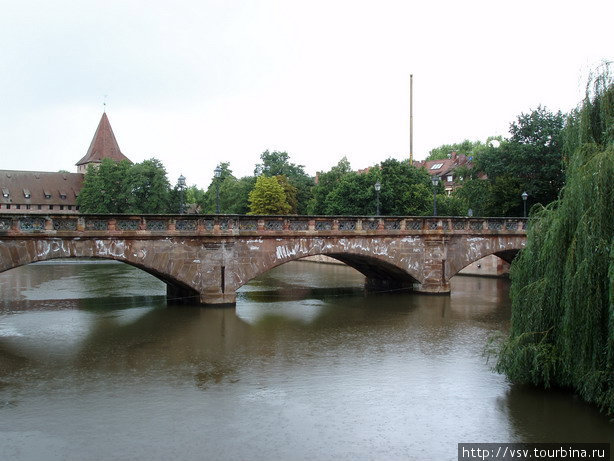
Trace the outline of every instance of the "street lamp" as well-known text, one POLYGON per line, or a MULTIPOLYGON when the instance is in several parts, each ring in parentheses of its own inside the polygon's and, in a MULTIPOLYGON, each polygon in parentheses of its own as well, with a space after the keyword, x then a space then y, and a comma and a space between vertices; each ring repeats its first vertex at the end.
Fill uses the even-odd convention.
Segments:
POLYGON ((527 201, 528 195, 525 190, 521 195, 523 201, 524 209, 524 215, 523 215, 526 219, 527 215, 527 201))
POLYGON ((436 199, 437 193, 437 187, 439 183, 440 179, 437 175, 433 175, 431 179, 433 188, 434 199, 433 206, 434 211, 433 216, 437 216, 437 197, 436 199))
POLYGON ((376 216, 379 216, 380 214, 380 196, 381 184, 378 179, 374 186, 376 193, 376 216))
POLYGON ((215 180, 216 186, 216 213, 220 215, 220 203, 219 184, 222 172, 222 170, 219 166, 219 165, 215 168, 214 173, 215 180))
POLYGON ((180 214, 184 214, 184 191, 186 187, 186 179, 182 174, 178 179, 178 183, 177 183, 180 194, 180 214))

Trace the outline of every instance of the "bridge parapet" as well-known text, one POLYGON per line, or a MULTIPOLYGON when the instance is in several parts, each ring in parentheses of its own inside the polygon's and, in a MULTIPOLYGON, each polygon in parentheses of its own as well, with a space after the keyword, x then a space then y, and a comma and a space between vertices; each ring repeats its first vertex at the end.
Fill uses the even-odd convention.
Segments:
POLYGON ((315 236, 388 235, 406 235, 419 234, 450 235, 465 234, 488 235, 526 234, 527 219, 522 218, 412 217, 334 216, 261 216, 239 215, 91 215, 0 215, 0 235, 5 237, 16 236, 40 235, 108 237, 215 236, 295 236, 306 235, 315 236))

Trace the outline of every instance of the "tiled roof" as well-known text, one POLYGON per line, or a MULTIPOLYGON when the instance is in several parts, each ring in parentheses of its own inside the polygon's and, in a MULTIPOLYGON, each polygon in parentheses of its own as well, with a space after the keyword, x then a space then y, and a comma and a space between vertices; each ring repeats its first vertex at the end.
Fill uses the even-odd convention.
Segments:
POLYGON ((445 175, 460 166, 466 166, 470 168, 473 166, 472 159, 464 155, 457 155, 456 153, 452 153, 450 157, 445 159, 424 161, 414 161, 414 165, 418 168, 424 167, 430 175, 435 175, 440 176, 445 175))
POLYGON ((64 173, 4 170, 0 170, 0 204, 16 204, 25 205, 34 204, 57 205, 75 205, 77 196, 82 187, 84 175, 79 173, 64 173))
POLYGON ((110 158, 116 161, 129 160, 120 150, 106 113, 103 113, 100 121, 86 155, 75 165, 82 165, 90 163, 101 163, 102 159, 106 158, 110 158))

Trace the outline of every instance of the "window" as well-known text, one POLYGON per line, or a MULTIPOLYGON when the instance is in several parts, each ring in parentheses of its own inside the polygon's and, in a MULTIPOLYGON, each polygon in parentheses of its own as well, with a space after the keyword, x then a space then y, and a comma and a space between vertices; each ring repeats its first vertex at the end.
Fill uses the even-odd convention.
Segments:
POLYGON ((77 205, 76 208, 77 212, 78 211, 80 207, 77 205))
POLYGON ((50 199, 51 198, 51 194, 48 190, 44 190, 44 196, 46 199, 50 199))
POLYGON ((38 210, 42 210, 42 205, 38 205, 38 210))
POLYGON ((66 199, 67 197, 67 196, 66 192, 62 191, 60 191, 59 194, 61 199, 66 199))
POLYGON ((453 175, 448 175, 447 177, 447 181, 450 182, 454 181, 453 180, 453 175))
POLYGON ((21 208, 20 204, 17 204, 16 207, 16 209, 20 209, 21 208))
POLYGON ((27 208, 28 210, 31 208, 30 204, 27 204, 26 206, 26 210, 27 208))
POLYGON ((63 210, 64 209, 64 205, 60 205, 60 210, 63 210))
POLYGON ((27 189, 23 189, 23 193, 25 198, 28 199, 32 198, 31 197, 31 194, 29 190, 27 189))
POLYGON ((6 206, 6 209, 10 209, 11 207, 10 203, 9 205, 8 203, 6 206))
POLYGON ((433 170, 440 169, 443 165, 443 163, 435 163, 437 164, 433 164, 430 169, 433 170))
POLYGON ((53 210, 54 206, 53 205, 49 205, 49 210, 53 210))
POLYGON ((9 198, 10 195, 9 190, 8 188, 2 188, 2 194, 4 198, 9 198))
POLYGON ((68 210, 72 210, 72 205, 68 205, 68 210))

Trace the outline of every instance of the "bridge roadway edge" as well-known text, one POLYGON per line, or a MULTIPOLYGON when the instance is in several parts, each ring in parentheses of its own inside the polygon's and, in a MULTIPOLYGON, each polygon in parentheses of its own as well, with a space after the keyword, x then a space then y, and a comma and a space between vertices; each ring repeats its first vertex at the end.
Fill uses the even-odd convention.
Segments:
POLYGON ((378 291, 409 289, 423 293, 446 294, 450 292, 449 279, 468 264, 491 253, 510 258, 525 245, 526 237, 526 220, 518 218, 368 217, 192 215, 153 215, 149 216, 105 215, 0 215, 0 272, 32 262, 65 257, 88 257, 114 259, 139 267, 167 283, 169 301, 194 300, 207 305, 233 305, 236 301, 236 290, 253 278, 281 264, 307 256, 326 254, 347 263, 367 276, 367 289, 378 291))

